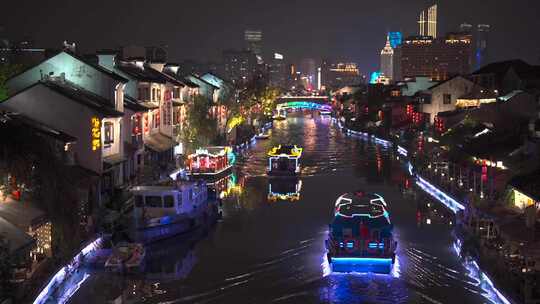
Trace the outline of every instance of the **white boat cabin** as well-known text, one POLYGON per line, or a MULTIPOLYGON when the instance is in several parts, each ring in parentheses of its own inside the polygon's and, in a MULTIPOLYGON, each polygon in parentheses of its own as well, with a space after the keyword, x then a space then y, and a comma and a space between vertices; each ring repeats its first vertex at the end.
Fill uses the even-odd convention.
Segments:
POLYGON ((137 219, 142 216, 146 218, 159 218, 172 215, 191 215, 202 205, 207 201, 207 187, 205 182, 196 182, 182 181, 173 186, 139 186, 135 187, 131 190, 134 195, 134 199, 135 215, 137 219))

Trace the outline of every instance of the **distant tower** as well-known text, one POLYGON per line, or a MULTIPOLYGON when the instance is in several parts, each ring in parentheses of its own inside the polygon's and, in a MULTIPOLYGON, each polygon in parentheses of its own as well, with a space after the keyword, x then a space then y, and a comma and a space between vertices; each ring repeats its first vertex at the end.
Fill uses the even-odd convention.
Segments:
POLYGON ((262 50, 263 32, 260 30, 245 30, 244 34, 246 45, 248 50, 255 54, 258 60, 258 61, 262 61, 262 50))
POLYGON ((387 35, 386 45, 385 46, 381 51, 381 63, 380 70, 382 74, 392 80, 394 77, 393 61, 394 51, 392 47, 391 46, 390 39, 390 35, 387 35))
POLYGON ((423 11, 422 11, 419 17, 418 24, 419 22, 419 36, 430 36, 437 39, 437 6, 436 4, 423 11))
POLYGON ((476 41, 475 68, 478 69, 485 65, 489 63, 488 52, 488 38, 490 30, 490 25, 484 24, 480 24, 477 26, 476 41))

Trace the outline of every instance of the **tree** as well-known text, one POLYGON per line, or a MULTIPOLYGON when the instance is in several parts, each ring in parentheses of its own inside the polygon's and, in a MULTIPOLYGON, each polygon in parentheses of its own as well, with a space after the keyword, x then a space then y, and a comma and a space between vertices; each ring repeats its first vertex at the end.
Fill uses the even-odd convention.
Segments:
POLYGON ((186 151, 190 153, 201 147, 207 146, 215 142, 218 135, 217 122, 210 114, 212 103, 201 95, 195 97, 194 101, 189 104, 187 112, 188 116, 187 121, 184 122, 180 135, 180 139, 184 146, 186 151))
POLYGON ((6 81, 14 75, 18 73, 23 70, 23 66, 19 64, 8 64, 6 65, 0 65, 0 102, 8 98, 9 94, 8 89, 6 85, 6 81))

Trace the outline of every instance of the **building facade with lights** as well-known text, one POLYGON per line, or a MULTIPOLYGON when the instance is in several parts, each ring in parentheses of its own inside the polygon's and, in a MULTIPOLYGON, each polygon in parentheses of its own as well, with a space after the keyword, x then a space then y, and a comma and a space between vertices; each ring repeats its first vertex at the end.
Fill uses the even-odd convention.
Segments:
POLYGON ((393 61, 394 51, 390 42, 390 37, 388 34, 385 47, 381 50, 381 54, 380 55, 381 57, 380 72, 385 76, 391 81, 394 79, 394 66, 393 68, 394 59, 393 61))
POLYGON ((429 36, 414 36, 404 39, 403 44, 398 48, 399 52, 399 68, 400 72, 399 79, 404 79, 409 77, 426 76, 438 81, 443 81, 457 75, 466 75, 470 73, 471 69, 471 49, 472 35, 464 33, 448 33, 445 38, 440 38, 434 39, 429 36))
POLYGON ((252 80, 257 70, 257 58, 255 54, 251 51, 247 50, 227 50, 222 52, 222 56, 224 68, 224 76, 230 81, 236 85, 242 85, 247 83, 252 80))
POLYGON ((456 109, 456 101, 461 97, 472 92, 472 91, 478 87, 471 81, 461 76, 457 76, 446 81, 440 83, 428 89, 431 95, 431 98, 426 98, 423 104, 421 104, 421 112, 425 114, 430 123, 434 123, 438 113, 443 112, 452 111, 456 109))
POLYGON ((438 13, 436 4, 432 6, 421 12, 419 18, 418 22, 419 26, 419 33, 418 31, 419 36, 429 36, 433 38, 437 38, 437 15, 438 13))

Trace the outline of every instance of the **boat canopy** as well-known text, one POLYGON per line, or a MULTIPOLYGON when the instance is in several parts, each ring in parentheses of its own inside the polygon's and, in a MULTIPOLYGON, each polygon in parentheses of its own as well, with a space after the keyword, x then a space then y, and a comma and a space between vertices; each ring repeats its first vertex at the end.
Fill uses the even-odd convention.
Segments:
POLYGON ((273 157, 283 157, 296 158, 300 158, 302 154, 303 150, 303 149, 295 145, 279 145, 274 147, 268 152, 268 156, 273 157))

